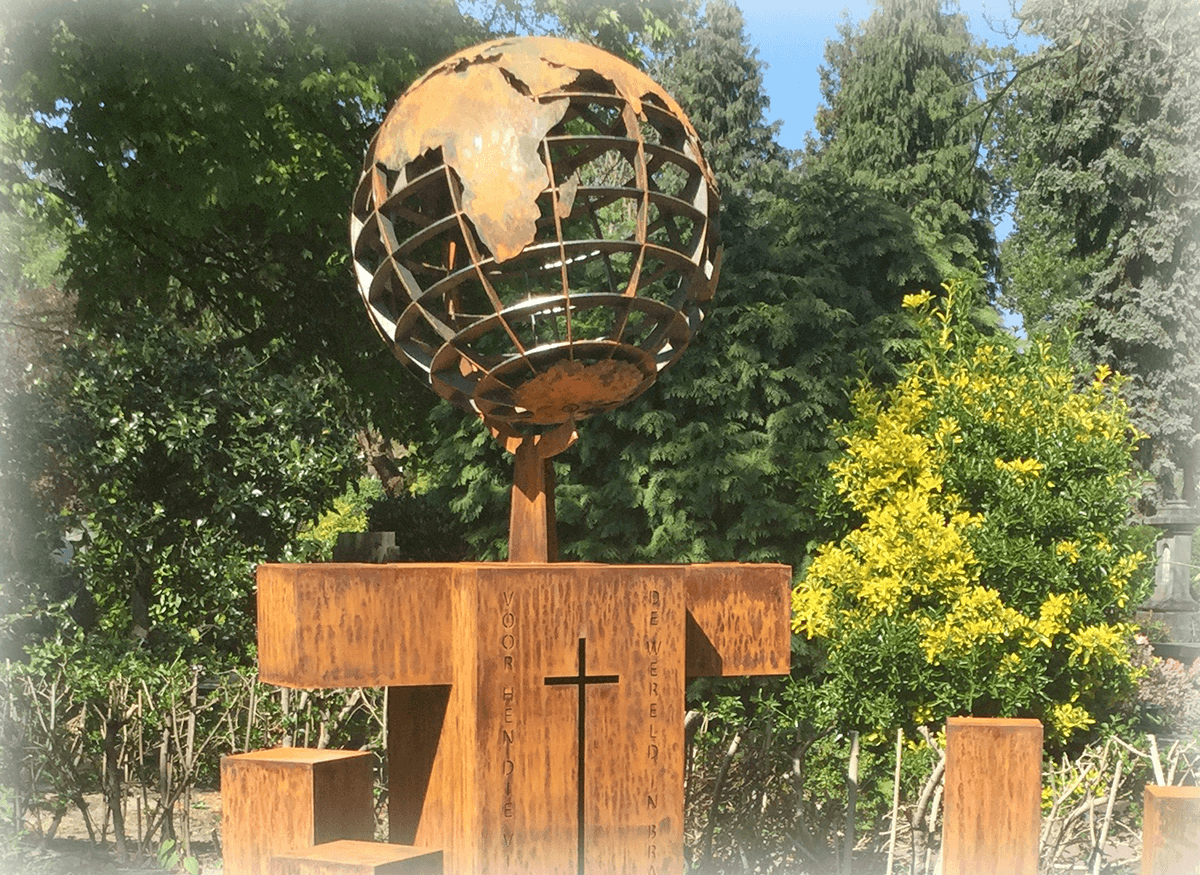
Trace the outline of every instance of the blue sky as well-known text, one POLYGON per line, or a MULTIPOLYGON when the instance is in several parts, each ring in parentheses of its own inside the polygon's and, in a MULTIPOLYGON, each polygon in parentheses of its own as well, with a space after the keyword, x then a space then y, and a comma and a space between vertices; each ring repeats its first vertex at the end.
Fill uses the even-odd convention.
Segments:
MULTIPOLYGON (((768 118, 783 122, 779 140, 784 146, 795 149, 803 148, 806 135, 812 130, 814 117, 820 100, 818 67, 823 62, 825 42, 838 36, 838 25, 848 14, 855 22, 864 20, 875 6, 873 0, 853 0, 846 2, 818 3, 811 0, 735 0, 745 16, 748 42, 757 46, 760 60, 768 65, 763 79, 770 102, 768 118)), ((968 16, 969 26, 976 37, 993 44, 1010 43, 1017 29, 1008 0, 960 0, 958 8, 968 16)), ((1020 317, 1006 312, 1004 324, 1017 333, 1022 333, 1020 317)), ((1012 228, 1009 217, 1003 216, 998 219, 997 234, 1002 240, 1012 228)), ((1018 42, 1027 51, 1033 41, 1025 38, 1018 42)))
MULTIPOLYGON (((808 0, 735 0, 745 16, 749 41, 758 47, 760 60, 766 62, 765 86, 771 102, 769 118, 782 120, 781 143, 790 148, 802 148, 806 133, 810 131, 819 100, 818 66, 822 63, 825 41, 837 37, 837 26, 846 13, 857 22, 866 19, 873 7, 872 0, 821 3, 808 0)), ((1015 31, 1008 0, 961 0, 960 9, 968 15, 972 32, 991 43, 1009 42, 1004 35, 993 31, 989 18, 1015 31)))

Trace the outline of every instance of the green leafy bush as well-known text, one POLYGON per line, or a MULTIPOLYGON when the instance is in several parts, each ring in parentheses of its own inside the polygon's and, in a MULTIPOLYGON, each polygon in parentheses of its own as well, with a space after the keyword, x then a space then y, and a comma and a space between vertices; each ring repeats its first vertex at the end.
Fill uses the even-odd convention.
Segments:
POLYGON ((379 480, 370 476, 363 476, 350 484, 344 493, 333 500, 333 507, 320 516, 311 526, 300 531, 287 559, 297 561, 331 561, 339 534, 369 531, 368 515, 370 508, 384 497, 383 487, 379 480))
POLYGON ((1050 741, 1060 742, 1103 721, 1133 692, 1135 679, 1129 655, 1130 619, 1147 586, 1147 532, 1125 523, 1136 484, 1130 471, 1137 438, 1118 390, 1121 383, 1103 368, 1081 389, 1062 356, 1044 342, 1023 351, 1004 339, 979 337, 955 314, 962 306, 961 286, 951 285, 942 304, 927 293, 905 297, 924 331, 925 353, 890 391, 859 390, 842 457, 831 466, 840 493, 859 519, 847 536, 822 546, 794 592, 794 629, 827 648, 827 689, 848 726, 882 731, 900 725, 940 723, 947 715, 1034 716, 1044 720, 1050 741))
POLYGON ((85 330, 47 358, 45 372, 0 402, 0 521, 12 522, 15 534, 0 545, 0 574, 7 585, 0 611, 0 647, 13 659, 44 638, 86 636, 89 654, 111 642, 115 652, 150 648, 156 659, 171 661, 180 654, 214 668, 245 660, 254 636, 253 565, 283 557, 298 533, 329 507, 360 468, 346 394, 337 374, 296 356, 285 344, 274 344, 270 355, 255 356, 211 323, 186 329, 164 325, 142 308, 129 308, 125 332, 109 339, 85 330))

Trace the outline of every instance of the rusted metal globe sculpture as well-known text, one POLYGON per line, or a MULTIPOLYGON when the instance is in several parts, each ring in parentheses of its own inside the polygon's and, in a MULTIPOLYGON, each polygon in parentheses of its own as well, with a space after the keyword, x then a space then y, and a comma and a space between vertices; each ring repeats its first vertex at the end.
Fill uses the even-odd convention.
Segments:
POLYGON ((718 192, 695 131, 679 105, 647 75, 604 51, 557 38, 502 39, 460 52, 433 68, 398 99, 370 144, 353 203, 350 238, 359 288, 371 318, 389 347, 441 396, 491 422, 530 434, 616 407, 643 392, 686 348, 715 289, 719 270, 718 192))

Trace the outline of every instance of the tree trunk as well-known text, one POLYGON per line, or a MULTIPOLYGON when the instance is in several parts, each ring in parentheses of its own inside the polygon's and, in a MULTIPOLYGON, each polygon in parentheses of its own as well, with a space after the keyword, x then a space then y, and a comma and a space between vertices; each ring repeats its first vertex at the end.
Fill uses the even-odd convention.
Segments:
POLYGON ((847 777, 847 789, 848 793, 842 866, 842 875, 853 875, 853 852, 855 844, 855 825, 857 802, 858 781, 859 735, 858 731, 852 731, 847 777))
POLYGON ((104 748, 107 777, 106 784, 106 793, 109 809, 111 813, 114 833, 114 844, 120 860, 128 860, 122 798, 122 785, 119 758, 119 745, 120 721, 109 718, 105 724, 105 735, 104 748))

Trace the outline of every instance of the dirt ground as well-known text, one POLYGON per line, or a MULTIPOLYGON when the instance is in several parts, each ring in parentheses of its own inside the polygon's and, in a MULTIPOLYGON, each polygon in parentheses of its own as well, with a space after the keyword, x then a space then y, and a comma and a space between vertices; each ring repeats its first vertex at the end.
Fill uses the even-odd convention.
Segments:
MULTIPOLYGON (((129 838, 129 859, 121 859, 113 847, 111 822, 103 826, 98 822, 104 815, 104 805, 100 794, 91 794, 84 797, 94 828, 100 835, 91 841, 82 813, 72 804, 50 838, 46 837, 53 825, 53 812, 44 810, 26 816, 27 837, 20 845, 4 848, 0 861, 0 874, 9 875, 130 875, 134 873, 163 873, 157 858, 157 846, 142 854, 137 853, 135 836, 138 832, 139 814, 145 816, 140 796, 128 798, 125 811, 126 833, 129 838)), ((220 793, 216 791, 193 791, 189 810, 191 853, 198 859, 202 875, 214 875, 221 872, 219 843, 221 815, 220 793)), ((175 813, 176 830, 181 833, 182 805, 177 805, 175 813)), ((155 797, 149 797, 150 807, 155 805, 155 797)))
MULTIPOLYGON (((157 847, 145 855, 137 856, 132 846, 130 859, 120 860, 113 847, 110 823, 102 844, 91 841, 82 814, 73 805, 63 817, 52 838, 43 837, 52 827, 53 815, 48 809, 27 817, 28 838, 19 846, 0 848, 0 875, 157 875, 162 875, 164 869, 157 861, 157 847)), ((217 791, 195 791, 192 795, 190 813, 191 852, 199 862, 201 875, 218 875, 222 872, 220 847, 221 799, 217 791)), ((1133 842, 1112 836, 1106 847, 1104 872, 1114 873, 1137 873, 1140 854, 1133 842)), ((1070 847, 1064 853, 1057 871, 1063 875, 1090 872, 1090 866, 1085 847, 1070 847)), ((126 811, 126 833, 132 837, 138 830, 138 799, 130 796, 126 811)), ((99 793, 84 797, 93 821, 103 818, 104 805, 99 793)), ((175 820, 179 830, 182 823, 182 806, 177 806, 175 820)), ((864 872, 873 870, 869 864, 861 867, 864 872)), ((101 825, 94 822, 94 828, 100 831, 101 825)))

